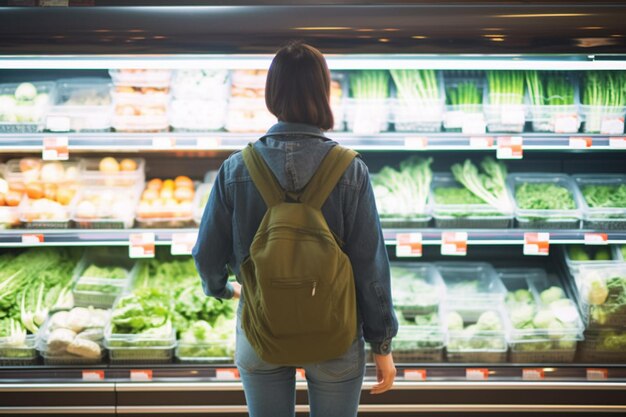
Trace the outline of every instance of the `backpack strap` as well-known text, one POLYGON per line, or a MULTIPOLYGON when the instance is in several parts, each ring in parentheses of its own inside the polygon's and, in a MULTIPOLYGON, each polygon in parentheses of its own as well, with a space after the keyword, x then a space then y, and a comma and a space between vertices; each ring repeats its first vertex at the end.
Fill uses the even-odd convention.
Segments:
POLYGON ((300 196, 300 201, 314 208, 320 209, 344 173, 358 153, 350 149, 336 145, 328 152, 315 173, 300 196))
POLYGON ((285 193, 263 159, 254 148, 251 142, 242 151, 243 160, 258 191, 261 195, 268 209, 284 201, 285 197, 285 193))

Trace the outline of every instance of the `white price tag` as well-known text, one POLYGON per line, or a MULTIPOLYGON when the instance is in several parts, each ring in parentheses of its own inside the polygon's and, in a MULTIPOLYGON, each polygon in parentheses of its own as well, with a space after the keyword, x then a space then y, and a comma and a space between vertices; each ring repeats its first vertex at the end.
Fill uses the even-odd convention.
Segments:
POLYGON ((462 127, 462 134, 484 134, 486 131, 486 123, 481 114, 480 117, 473 117, 473 113, 465 116, 462 127))
POLYGON ((301 368, 298 368, 297 367, 295 376, 296 380, 305 381, 306 379, 305 370, 301 368))
POLYGON ((422 233, 400 233, 396 235, 397 244, 396 247, 396 257, 422 257, 422 233))
POLYGON ((428 146, 428 141, 427 137, 419 136, 411 136, 409 137, 405 137, 405 148, 410 149, 424 149, 428 146))
POLYGON ((466 379, 469 380, 481 381, 485 381, 488 379, 489 373, 488 369, 484 368, 467 368, 466 371, 466 379))
POLYGON ((27 245, 37 245, 44 242, 44 235, 42 234, 23 234, 21 238, 22 242, 22 244, 27 245))
POLYGON ((193 247, 194 247, 197 239, 197 233, 172 233, 171 255, 191 255, 193 247))
POLYGON ((470 147, 477 148, 492 148, 494 144, 494 138, 492 137, 470 137, 470 147))
POLYGON ((172 137, 154 137, 152 141, 152 144, 153 148, 160 149, 173 149, 176 145, 176 138, 172 137))
POLYGON ((455 129, 462 128, 464 122, 464 118, 465 114, 464 111, 457 110, 453 111, 449 111, 445 113, 444 118, 444 124, 447 129, 455 129))
POLYGON ((87 381, 94 382, 103 381, 105 376, 104 371, 105 370, 83 370, 82 373, 82 379, 83 381, 87 381))
POLYGON ((416 381, 425 381, 427 378, 427 371, 424 369, 405 369, 404 372, 404 378, 405 380, 416 381))
POLYGON ((219 368, 217 369, 216 370, 216 378, 222 380, 238 380, 239 378, 239 373, 237 369, 238 368, 219 368))
POLYGON ((573 114, 574 115, 560 115, 556 117, 555 122, 555 133, 574 133, 578 131, 579 125, 579 120, 577 115, 573 114))
POLYGON ((602 121, 600 132, 602 134, 614 135, 618 135, 624 133, 624 118, 607 118, 602 121))
POLYGON ((64 136, 58 136, 54 137, 44 137, 43 142, 42 159, 48 161, 64 161, 69 159, 68 141, 68 137, 64 136))
POLYGON ((626 137, 610 137, 609 140, 609 147, 611 148, 622 149, 626 149, 626 137))
POLYGON ((523 125, 525 122, 525 117, 524 110, 520 109, 503 108, 501 112, 501 123, 507 125, 523 125))
POLYGON ((569 140, 569 147, 575 149, 583 149, 591 147, 593 143, 593 141, 592 137, 570 137, 569 140))
POLYGON ((524 246, 523 251, 524 255, 540 255, 545 256, 549 255, 549 243, 550 237, 549 233, 537 233, 532 232, 528 233, 524 233, 524 246))
POLYGON ((467 232, 443 232, 442 235, 441 254, 444 255, 459 256, 463 256, 467 255, 467 244, 468 236, 467 232))
POLYGON ((66 116, 48 116, 46 119, 46 130, 53 132, 66 132, 71 130, 71 119, 66 116))
POLYGON ((152 381, 153 377, 153 371, 151 370, 130 370, 130 377, 131 381, 143 382, 147 382, 152 381))
POLYGON ((585 233, 584 238, 584 244, 587 245, 608 245, 608 235, 605 233, 585 233))
POLYGON ((151 258, 155 256, 155 234, 151 232, 144 233, 140 233, 130 234, 129 239, 129 258, 151 258))
POLYGON ((588 368, 586 371, 587 380, 594 381, 603 381, 608 379, 608 369, 598 368, 588 368))
POLYGON ((197 140, 197 147, 200 149, 213 149, 218 148, 221 144, 221 138, 219 137, 198 137, 197 140))
POLYGON ((523 369, 522 372, 522 378, 523 380, 534 381, 540 381, 545 379, 545 377, 544 370, 540 368, 536 368, 534 369, 523 369))
POLYGON ((523 138, 520 136, 516 136, 512 137, 498 137, 497 142, 497 150, 496 157, 499 159, 521 159, 523 156, 523 138))

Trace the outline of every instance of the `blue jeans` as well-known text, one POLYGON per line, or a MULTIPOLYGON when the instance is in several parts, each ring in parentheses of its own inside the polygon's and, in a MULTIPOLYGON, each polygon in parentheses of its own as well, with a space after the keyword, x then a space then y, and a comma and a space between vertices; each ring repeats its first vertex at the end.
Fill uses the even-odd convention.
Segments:
MULTIPOLYGON (((303 365, 307 382, 311 417, 346 417, 357 416, 357 412, 365 369, 364 341, 361 333, 343 356, 325 362, 303 365)), ((295 367, 281 366, 267 363, 258 356, 246 337, 238 319, 237 324, 236 356, 235 361, 243 384, 250 417, 295 417, 295 367)))

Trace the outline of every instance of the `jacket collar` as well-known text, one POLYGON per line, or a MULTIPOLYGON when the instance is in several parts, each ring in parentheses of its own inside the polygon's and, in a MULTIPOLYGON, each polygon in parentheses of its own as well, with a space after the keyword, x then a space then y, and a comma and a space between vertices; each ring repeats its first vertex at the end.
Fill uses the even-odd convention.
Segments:
MULTIPOLYGON (((279 121, 270 128, 267 132, 265 136, 273 136, 294 135, 301 136, 309 134, 315 136, 319 136, 325 138, 323 131, 317 127, 312 125, 299 123, 295 123, 279 121)), ((287 137, 282 138, 286 140, 292 139, 287 137)))

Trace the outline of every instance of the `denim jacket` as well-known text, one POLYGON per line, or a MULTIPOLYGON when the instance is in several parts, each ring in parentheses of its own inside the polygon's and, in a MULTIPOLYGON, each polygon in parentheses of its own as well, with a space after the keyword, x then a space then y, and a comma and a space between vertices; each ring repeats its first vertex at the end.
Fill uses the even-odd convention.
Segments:
MULTIPOLYGON (((367 167, 359 157, 354 159, 321 209, 330 228, 344 243, 342 248, 351 261, 354 275, 358 310, 358 321, 365 339, 376 353, 389 351, 392 337, 396 336, 398 324, 393 308, 391 298, 389 261, 379 220, 367 167)), ((193 250, 193 254, 205 293, 210 296, 226 299, 233 297, 232 285, 228 283, 228 264, 240 283, 239 271, 240 265, 247 256, 254 236, 267 209, 244 164, 241 152, 235 152, 223 163, 219 171, 202 218, 197 242, 193 250)), ((321 130, 309 125, 279 122, 268 131, 267 135, 254 143, 255 149, 261 154, 282 187, 287 191, 300 191, 305 187, 330 148, 338 144, 324 136, 321 130)), ((245 287, 241 293, 245 297, 245 287)))

